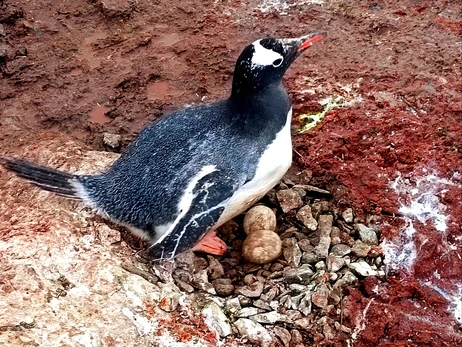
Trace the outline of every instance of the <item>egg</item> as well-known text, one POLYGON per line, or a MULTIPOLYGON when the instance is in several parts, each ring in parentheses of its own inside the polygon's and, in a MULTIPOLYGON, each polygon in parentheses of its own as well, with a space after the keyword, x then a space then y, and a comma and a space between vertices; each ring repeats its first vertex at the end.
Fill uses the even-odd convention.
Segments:
POLYGON ((276 216, 272 210, 268 206, 258 205, 250 209, 245 216, 243 223, 244 230, 247 235, 251 234, 254 230, 267 230, 274 231, 276 228, 276 216))
POLYGON ((274 231, 270 230, 255 230, 244 240, 242 248, 242 253, 245 259, 253 263, 258 264, 265 264, 270 262, 276 259, 280 256, 282 247, 282 243, 279 236, 274 231))

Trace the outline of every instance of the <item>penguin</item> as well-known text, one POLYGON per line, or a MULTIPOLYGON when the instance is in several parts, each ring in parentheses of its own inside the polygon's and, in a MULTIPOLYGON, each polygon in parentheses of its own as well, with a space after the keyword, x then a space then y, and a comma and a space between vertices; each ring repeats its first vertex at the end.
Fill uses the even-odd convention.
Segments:
POLYGON ((292 107, 290 98, 282 83, 284 73, 300 54, 315 42, 319 41, 326 35, 322 31, 296 38, 286 39, 266 38, 258 40, 244 48, 235 65, 231 93, 227 99, 212 103, 189 107, 173 113, 147 126, 131 143, 109 169, 103 173, 94 175, 75 175, 14 158, 2 158, 1 162, 4 167, 41 188, 65 197, 81 200, 101 215, 127 228, 136 235, 150 242, 149 253, 153 260, 163 260, 170 259, 188 249, 223 255, 226 251, 226 244, 215 235, 216 228, 243 212, 260 199, 279 182, 292 163, 291 123, 292 107))

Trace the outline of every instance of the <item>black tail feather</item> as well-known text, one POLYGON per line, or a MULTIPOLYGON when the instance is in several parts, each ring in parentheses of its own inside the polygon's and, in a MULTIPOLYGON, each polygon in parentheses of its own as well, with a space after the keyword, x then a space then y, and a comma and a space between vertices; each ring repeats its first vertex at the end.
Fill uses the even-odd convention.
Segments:
POLYGON ((0 163, 7 169, 15 173, 20 177, 29 181, 33 184, 45 190, 70 198, 79 199, 78 192, 73 182, 78 182, 78 176, 35 164, 19 159, 12 159, 0 158, 0 163))

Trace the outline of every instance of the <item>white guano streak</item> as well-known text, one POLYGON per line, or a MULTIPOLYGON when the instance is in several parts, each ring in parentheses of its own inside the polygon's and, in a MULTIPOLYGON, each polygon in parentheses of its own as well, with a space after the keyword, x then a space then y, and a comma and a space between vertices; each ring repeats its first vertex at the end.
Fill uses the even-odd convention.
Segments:
POLYGON ((215 165, 207 165, 202 167, 200 171, 193 177, 186 188, 185 192, 181 198, 178 205, 177 209, 179 213, 178 215, 168 229, 156 242, 156 244, 162 242, 175 228, 180 221, 186 214, 190 208, 194 197, 193 191, 199 181, 204 177, 217 170, 215 165))

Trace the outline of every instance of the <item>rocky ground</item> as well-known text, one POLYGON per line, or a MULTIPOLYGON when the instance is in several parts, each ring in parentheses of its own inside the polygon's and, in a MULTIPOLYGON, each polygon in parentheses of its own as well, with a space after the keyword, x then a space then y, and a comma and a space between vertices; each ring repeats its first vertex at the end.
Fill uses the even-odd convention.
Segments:
POLYGON ((114 158, 146 124, 186 104, 213 101, 228 94, 234 61, 244 45, 266 35, 293 36, 326 29, 330 36, 308 50, 290 70, 285 80, 294 100, 294 164, 293 172, 261 202, 277 211, 279 235, 283 238, 284 252, 278 260, 266 266, 249 265, 240 256, 242 216, 221 231, 232 250, 228 257, 219 258, 188 254, 173 264, 159 264, 152 269, 139 252, 144 246, 118 229, 75 204, 34 190, 0 170, 0 341, 12 346, 29 345, 112 346, 185 344, 194 345, 217 345, 216 327, 225 345, 270 341, 282 345, 411 346, 462 345, 462 188, 461 7, 457 1, 433 0, 372 1, 328 0, 296 1, 185 1, 179 2, 107 0, 48 1, 20 2, 0 0, 0 153, 22 157, 72 171, 91 172, 114 158), (325 120, 316 128, 301 134, 307 115, 325 114, 325 120), (200 312, 219 321, 203 320, 200 312))

